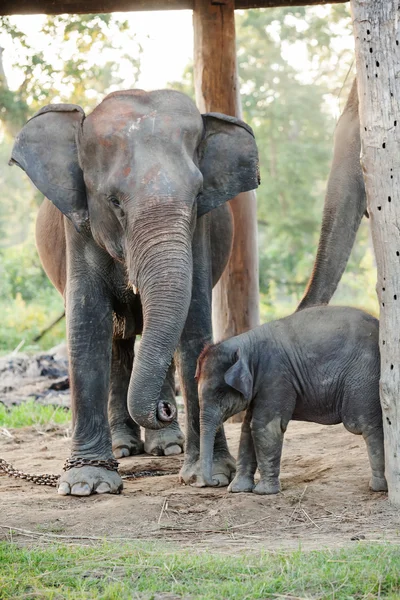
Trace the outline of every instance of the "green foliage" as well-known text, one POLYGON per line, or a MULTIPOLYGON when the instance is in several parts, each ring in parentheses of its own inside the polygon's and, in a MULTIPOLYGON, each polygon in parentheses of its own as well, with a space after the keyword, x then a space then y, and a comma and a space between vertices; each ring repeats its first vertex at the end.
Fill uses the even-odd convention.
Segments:
MULTIPOLYGON (((331 161, 335 123, 331 108, 340 98, 342 108, 352 80, 353 54, 341 41, 351 31, 348 7, 343 5, 313 8, 305 7, 239 11, 236 16, 239 75, 244 117, 253 127, 259 145, 262 183, 257 193, 259 229, 261 312, 263 321, 279 317, 292 311, 300 299, 312 270, 319 234, 324 196, 331 161), (295 60, 297 53, 304 61, 295 60)), ((45 56, 30 45, 28 38, 7 16, 0 19, 3 30, 13 42, 16 60, 15 68, 21 71, 21 84, 18 90, 9 91, 0 70, 0 119, 8 133, 14 134, 29 115, 46 102, 57 101, 76 102, 87 110, 96 105, 104 94, 122 85, 118 69, 121 62, 128 61, 133 78, 123 86, 133 86, 140 71, 141 46, 129 35, 127 22, 112 15, 62 15, 46 18, 41 31, 49 46, 45 56), (133 49, 128 56, 122 47, 133 49)), ((0 301, 4 309, 0 326, 0 350, 12 350, 24 338, 27 343, 62 310, 61 300, 48 282, 40 266, 34 246, 32 224, 42 198, 19 169, 7 167, 12 145, 9 137, 4 136, 0 147, 0 182, 2 189, 0 205, 0 301)), ((357 305, 376 312, 377 306, 374 290, 375 269, 368 233, 368 224, 363 222, 345 275, 334 299, 336 303, 357 305)), ((193 67, 188 64, 180 81, 170 85, 194 98, 193 67)), ((57 343, 56 335, 63 336, 63 322, 40 343, 57 343)))
POLYGON ((40 340, 39 344, 32 344, 32 339, 63 311, 63 299, 53 287, 42 268, 34 240, 34 223, 37 211, 36 196, 32 185, 20 169, 9 167, 6 162, 11 152, 11 143, 5 142, 0 147, 0 182, 3 192, 0 207, 0 353, 14 350, 20 342, 24 340, 23 350, 37 350, 55 345, 65 338, 65 322, 60 323, 40 340))
POLYGON ((62 425, 71 423, 71 415, 70 411, 59 407, 41 405, 33 400, 29 400, 22 404, 8 409, 2 404, 0 404, 0 427, 13 428, 19 428, 29 426, 50 426, 54 424, 62 425))
POLYGON ((271 304, 281 297, 290 298, 292 307, 299 301, 310 275, 315 254, 321 220, 325 183, 329 170, 332 152, 334 121, 327 111, 326 98, 337 90, 345 78, 352 60, 351 54, 342 52, 339 65, 333 46, 336 35, 331 23, 339 24, 344 31, 350 27, 350 17, 342 8, 331 7, 322 18, 314 9, 300 7, 282 9, 248 10, 237 18, 239 70, 244 117, 253 126, 260 153, 261 187, 257 190, 260 250, 260 288, 271 304), (293 57, 288 51, 296 44, 308 61, 308 71, 292 65, 293 57))
POLYGON ((36 300, 40 301, 41 297, 47 296, 48 292, 53 289, 51 284, 43 270, 33 241, 31 237, 23 244, 13 246, 5 250, 0 250, 0 273, 2 277, 2 285, 0 289, 0 302, 13 298, 20 297, 22 301, 29 301, 36 300))
POLYGON ((400 587, 400 554, 396 545, 358 544, 339 550, 303 551, 248 554, 242 552, 239 556, 227 556, 176 549, 172 545, 156 543, 102 544, 95 547, 54 545, 45 547, 21 547, 3 541, 0 545, 0 576, 1 596, 4 600, 13 598, 86 599, 120 600, 135 598, 150 600, 163 595, 201 600, 232 599, 258 599, 286 597, 348 600, 382 598, 393 600, 399 597, 400 587))
POLYGON ((80 104, 86 110, 93 108, 105 94, 121 87, 123 80, 119 75, 119 69, 122 62, 130 66, 130 81, 124 83, 124 87, 133 87, 139 75, 142 47, 129 33, 127 21, 118 19, 112 14, 91 14, 87 15, 63 15, 46 17, 41 33, 47 41, 46 53, 35 50, 30 44, 27 35, 17 29, 7 17, 0 17, 3 33, 8 35, 12 43, 16 60, 14 67, 19 70, 22 76, 22 83, 16 91, 8 89, 7 82, 0 77, 0 119, 13 136, 24 123, 28 117, 45 104, 52 102, 70 102, 80 104), (130 47, 130 52, 124 51, 125 47, 130 47))
POLYGON ((65 319, 52 328, 37 344, 33 342, 34 337, 40 333, 64 311, 63 299, 53 287, 46 290, 37 290, 35 300, 26 303, 20 294, 6 301, 0 301, 0 354, 12 351, 23 341, 23 345, 20 351, 34 352, 51 348, 65 339, 65 319))
POLYGON ((14 68, 20 72, 22 82, 17 90, 9 90, 0 59, 0 121, 4 128, 0 132, 0 184, 3 192, 0 201, 0 305, 1 309, 0 336, 0 353, 12 350, 24 339, 24 350, 33 350, 56 344, 64 338, 65 322, 60 323, 37 344, 32 344, 32 339, 63 311, 63 302, 43 271, 34 243, 34 224, 38 206, 44 198, 20 169, 7 166, 12 148, 12 139, 30 115, 48 102, 68 102, 80 104, 87 111, 96 106, 106 93, 122 87, 134 87, 140 72, 141 47, 129 32, 127 21, 108 14, 46 16, 41 33, 47 41, 46 54, 40 52, 31 45, 28 36, 17 28, 8 17, 0 17, 2 33, 8 35, 16 58, 14 68), (118 74, 121 63, 129 64, 130 80, 124 82, 118 74))
MULTIPOLYGON (((0 187, 2 191, 0 201, 0 279, 4 280, 4 271, 2 268, 2 252, 5 248, 15 244, 20 244, 26 239, 32 222, 32 211, 35 205, 34 201, 35 197, 32 184, 19 168, 11 168, 8 164, 11 153, 12 145, 10 141, 4 140, 0 144, 0 187)), ((3 294, 3 290, 0 285, 0 298, 3 294)))

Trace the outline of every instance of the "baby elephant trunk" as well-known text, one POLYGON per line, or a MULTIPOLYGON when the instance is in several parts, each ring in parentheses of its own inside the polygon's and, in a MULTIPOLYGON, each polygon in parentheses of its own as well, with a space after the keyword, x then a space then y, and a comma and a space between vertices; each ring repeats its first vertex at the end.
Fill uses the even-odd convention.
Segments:
POLYGON ((214 444, 217 430, 222 425, 222 420, 218 410, 212 409, 205 410, 201 410, 200 426, 201 428, 200 449, 201 478, 198 482, 199 487, 217 486, 218 482, 213 480, 213 464, 214 444))

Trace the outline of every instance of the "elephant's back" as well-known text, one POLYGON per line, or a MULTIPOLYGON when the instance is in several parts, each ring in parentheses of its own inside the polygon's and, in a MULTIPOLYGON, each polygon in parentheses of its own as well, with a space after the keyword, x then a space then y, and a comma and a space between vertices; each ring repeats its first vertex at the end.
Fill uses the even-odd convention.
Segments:
POLYGON ((364 352, 375 354, 379 351, 379 320, 363 310, 351 307, 331 306, 321 306, 308 308, 275 322, 277 325, 276 334, 279 330, 280 337, 293 347, 297 347, 303 352, 309 349, 327 355, 338 352, 342 354, 364 352))

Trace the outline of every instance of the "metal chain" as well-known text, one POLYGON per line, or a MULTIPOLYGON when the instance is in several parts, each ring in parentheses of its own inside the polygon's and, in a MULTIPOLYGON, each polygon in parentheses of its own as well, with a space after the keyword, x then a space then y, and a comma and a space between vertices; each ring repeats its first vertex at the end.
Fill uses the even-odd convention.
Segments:
POLYGON ((139 472, 125 473, 122 475, 122 479, 131 479, 151 477, 162 476, 172 475, 176 475, 178 472, 178 470, 165 471, 159 470, 149 471, 151 470, 145 470, 139 472))
POLYGON ((63 470, 65 471, 69 470, 73 468, 79 468, 87 466, 100 467, 104 468, 111 471, 118 471, 119 464, 117 460, 111 458, 106 460, 97 459, 79 458, 69 458, 64 462, 63 470))
MULTIPOLYGON (((52 474, 46 474, 36 475, 28 474, 16 469, 8 462, 0 458, 0 471, 11 477, 18 478, 39 485, 45 485, 53 487, 57 487, 60 476, 52 474)), ((114 459, 103 460, 79 458, 67 459, 63 468, 64 471, 77 467, 92 466, 105 468, 114 471, 118 471, 118 462, 114 459)), ((176 471, 146 470, 142 471, 123 474, 122 479, 131 479, 169 475, 176 474, 176 471)))
POLYGON ((38 485, 45 485, 53 487, 57 487, 59 476, 51 474, 33 475, 28 474, 18 470, 14 469, 11 464, 0 458, 0 471, 6 474, 11 477, 18 478, 25 480, 38 485))

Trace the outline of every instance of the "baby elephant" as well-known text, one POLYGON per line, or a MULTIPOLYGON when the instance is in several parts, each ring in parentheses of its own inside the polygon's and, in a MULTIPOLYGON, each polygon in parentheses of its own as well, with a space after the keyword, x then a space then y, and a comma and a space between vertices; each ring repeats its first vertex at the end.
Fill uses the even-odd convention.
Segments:
POLYGON ((197 481, 197 486, 212 486, 216 484, 212 477, 214 438, 217 430, 225 420, 242 410, 247 409, 242 427, 236 475, 228 489, 232 492, 254 492, 258 494, 275 494, 280 490, 279 477, 283 435, 291 419, 330 425, 341 423, 353 434, 362 434, 366 443, 372 472, 370 487, 375 491, 388 490, 384 472, 384 449, 381 406, 379 396, 380 360, 378 340, 379 322, 372 316, 356 308, 324 306, 309 308, 285 318, 264 325, 215 345, 206 347, 199 358, 196 375, 198 380, 201 412, 201 451, 202 479, 197 481), (257 466, 260 474, 260 481, 255 486, 254 477, 257 466))

